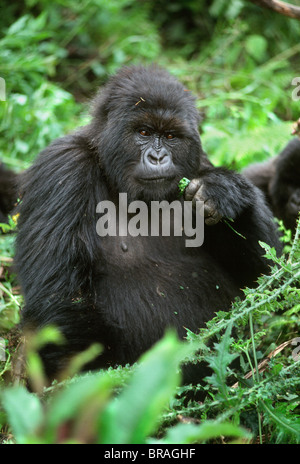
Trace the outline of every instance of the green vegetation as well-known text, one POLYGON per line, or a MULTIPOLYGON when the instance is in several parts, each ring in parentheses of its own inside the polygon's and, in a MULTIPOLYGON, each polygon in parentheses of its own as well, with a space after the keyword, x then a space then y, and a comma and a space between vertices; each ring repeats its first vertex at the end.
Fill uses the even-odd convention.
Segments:
POLYGON ((190 180, 184 177, 185 178, 182 178, 179 182, 178 186, 179 190, 179 194, 181 195, 183 194, 185 189, 190 182, 190 180))
MULTIPOLYGON (((0 76, 6 80, 7 102, 0 102, 0 159, 16 170, 26 169, 47 143, 88 121, 88 100, 109 75, 124 64, 156 62, 170 70, 195 94, 202 116, 201 129, 203 146, 215 164, 240 169, 252 162, 266 159, 280 151, 290 138, 292 121, 299 119, 299 102, 292 100, 292 79, 299 74, 300 22, 263 10, 244 0, 176 0, 171 2, 148 0, 137 2, 130 0, 85 0, 79 3, 68 0, 28 0, 19 3, 3 0, 0 22, 0 76)), ((27 389, 20 360, 23 352, 22 340, 17 327, 22 299, 11 270, 15 224, 13 218, 0 239, 0 443, 144 443, 171 444, 239 442, 300 443, 300 360, 299 356, 300 264, 299 224, 294 242, 285 230, 286 254, 280 259, 266 246, 262 245, 274 264, 270 275, 260 277, 258 288, 245 290, 245 300, 234 302, 231 312, 220 311, 198 335, 187 331, 187 343, 179 342, 171 332, 134 366, 82 375, 74 375, 82 364, 99 352, 97 345, 74 359, 61 382, 46 387, 37 349, 48 340, 61 341, 55 330, 40 333, 27 348, 28 372, 31 390, 27 389), (181 386, 179 365, 187 361, 206 360, 213 372, 197 387, 181 386), (196 401, 195 393, 204 398, 202 402, 196 401)))

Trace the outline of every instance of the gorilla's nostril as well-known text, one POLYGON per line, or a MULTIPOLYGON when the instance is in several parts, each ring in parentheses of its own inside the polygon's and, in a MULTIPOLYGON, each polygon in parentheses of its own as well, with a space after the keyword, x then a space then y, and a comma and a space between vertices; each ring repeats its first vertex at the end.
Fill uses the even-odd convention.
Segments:
POLYGON ((160 153, 154 152, 152 152, 147 155, 147 159, 151 164, 156 165, 163 165, 167 163, 169 159, 169 157, 168 153, 164 152, 158 152, 160 153))
POLYGON ((159 163, 161 164, 165 164, 168 160, 168 156, 165 152, 159 159, 159 163))
POLYGON ((150 154, 149 153, 148 158, 149 162, 154 165, 160 164, 159 163, 159 158, 157 156, 150 154))

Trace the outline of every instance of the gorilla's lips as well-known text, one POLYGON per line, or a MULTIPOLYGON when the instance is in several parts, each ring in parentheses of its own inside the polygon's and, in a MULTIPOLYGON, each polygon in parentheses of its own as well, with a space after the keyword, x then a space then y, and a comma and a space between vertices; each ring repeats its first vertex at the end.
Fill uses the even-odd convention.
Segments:
POLYGON ((136 178, 139 182, 147 184, 150 183, 160 183, 169 182, 167 183, 173 182, 176 176, 176 174, 173 169, 161 169, 151 170, 143 169, 136 173, 136 178))
POLYGON ((170 182, 174 180, 175 176, 176 175, 171 175, 173 176, 157 176, 141 177, 138 179, 142 182, 147 183, 151 182, 155 183, 164 182, 170 182))
POLYGON ((169 174, 163 173, 165 174, 156 175, 153 173, 149 173, 146 176, 144 172, 143 175, 138 177, 137 180, 140 189, 139 196, 140 199, 146 202, 151 201, 160 201, 164 200, 171 201, 175 198, 177 190, 177 185, 176 178, 175 174, 167 173, 169 174))

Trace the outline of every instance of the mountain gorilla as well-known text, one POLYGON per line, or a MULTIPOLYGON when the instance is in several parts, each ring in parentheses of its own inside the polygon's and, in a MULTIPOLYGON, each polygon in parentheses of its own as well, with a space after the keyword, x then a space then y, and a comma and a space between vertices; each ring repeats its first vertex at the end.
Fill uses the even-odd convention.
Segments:
POLYGON ((202 149, 198 129, 198 116, 193 96, 176 79, 160 68, 127 67, 121 70, 95 98, 91 123, 72 134, 57 140, 42 152, 34 164, 25 174, 20 212, 16 259, 19 276, 25 299, 23 322, 25 330, 40 328, 49 324, 57 326, 65 336, 65 345, 48 345, 41 353, 49 376, 53 377, 63 369, 71 356, 95 342, 100 342, 105 350, 88 368, 96 368, 134 362, 163 335, 167 327, 175 327, 180 337, 185 337, 187 328, 195 332, 218 311, 227 309, 244 286, 251 286, 260 274, 268 271, 268 265, 258 241, 263 241, 280 250, 276 228, 260 191, 239 174, 211 165, 202 149), (105 199, 113 202, 118 213, 118 193, 127 193, 129 201, 141 200, 145 202, 178 199, 178 183, 183 176, 192 180, 185 192, 185 200, 195 202, 204 201, 205 233, 203 246, 197 248, 185 247, 185 236, 100 236, 96 233, 96 205, 105 199), (237 235, 222 218, 232 218, 237 235))
POLYGON ((294 230, 300 210, 300 139, 294 138, 288 144, 278 156, 269 160, 264 163, 258 163, 248 167, 242 173, 265 193, 267 199, 275 216, 282 220, 286 228, 294 230))

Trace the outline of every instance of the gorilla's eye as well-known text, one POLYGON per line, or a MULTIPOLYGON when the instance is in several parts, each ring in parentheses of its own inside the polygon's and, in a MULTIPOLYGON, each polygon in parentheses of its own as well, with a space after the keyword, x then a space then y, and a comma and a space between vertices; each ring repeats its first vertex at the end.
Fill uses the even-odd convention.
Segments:
POLYGON ((168 133, 167 135, 166 133, 166 138, 169 140, 176 138, 175 137, 172 133, 168 133))
POLYGON ((147 137, 151 135, 149 131, 145 129, 140 129, 142 130, 139 130, 140 135, 147 137))

